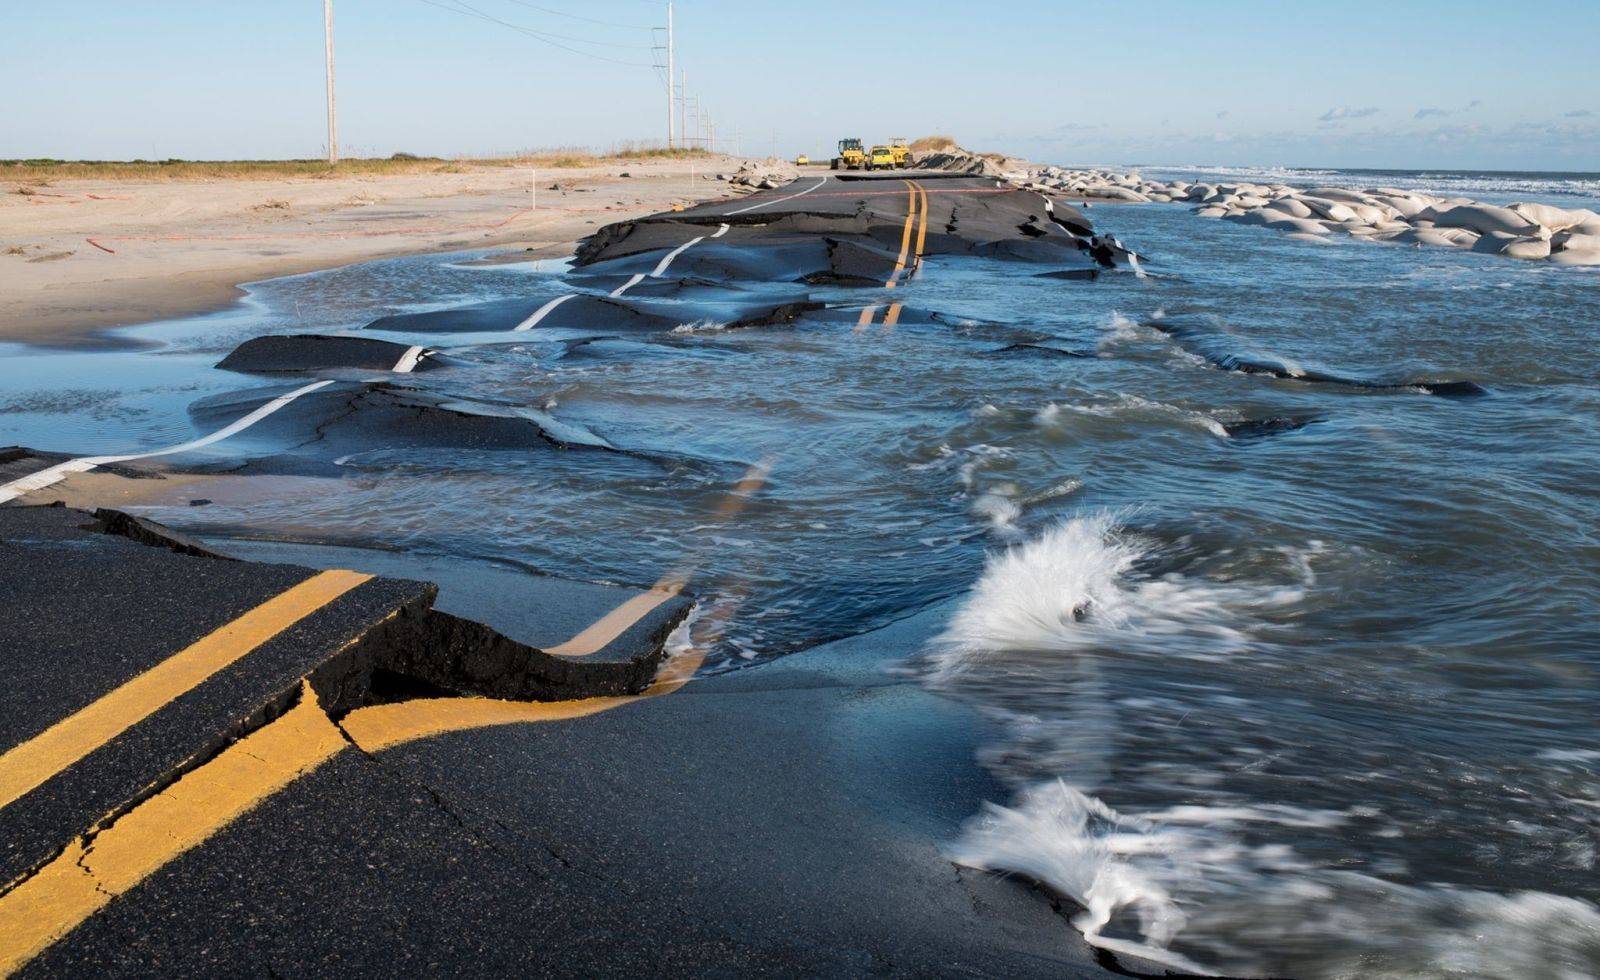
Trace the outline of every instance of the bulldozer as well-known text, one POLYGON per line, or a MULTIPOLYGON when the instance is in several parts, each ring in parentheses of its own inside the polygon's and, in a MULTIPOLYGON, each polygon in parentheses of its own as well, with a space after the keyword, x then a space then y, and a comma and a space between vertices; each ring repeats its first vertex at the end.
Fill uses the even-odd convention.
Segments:
POLYGON ((838 144, 838 155, 831 160, 831 169, 836 170, 844 169, 853 170, 865 169, 867 160, 862 141, 858 138, 846 138, 840 140, 838 144))
POLYGON ((903 137, 895 137, 890 139, 890 149, 893 155, 895 168, 904 169, 910 167, 910 152, 907 139, 903 137))

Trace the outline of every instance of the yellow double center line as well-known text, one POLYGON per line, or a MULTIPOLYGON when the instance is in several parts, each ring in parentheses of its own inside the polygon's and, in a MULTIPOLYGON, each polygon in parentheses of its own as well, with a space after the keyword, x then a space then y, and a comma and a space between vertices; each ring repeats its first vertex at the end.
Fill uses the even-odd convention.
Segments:
MULTIPOLYGON (((175 859, 213 836, 246 812, 356 743, 363 751, 374 752, 453 731, 580 718, 673 692, 685 685, 705 659, 705 643, 664 664, 652 686, 641 695, 554 702, 514 702, 475 697, 424 699, 356 709, 336 725, 321 708, 310 685, 303 681, 298 705, 276 720, 258 729, 99 830, 80 837, 34 874, 0 894, 0 977, 12 974, 116 898, 175 859)), ((332 571, 318 574, 247 613, 0 758, 0 808, 258 646, 371 577, 360 572, 332 571)), ((694 571, 692 563, 668 573, 648 592, 627 601, 554 651, 580 656, 598 650, 687 584, 694 571)), ((714 511, 719 518, 735 517, 765 485, 771 462, 765 459, 751 466, 714 511)))
POLYGON ((0 755, 0 809, 9 805, 260 646, 373 576, 349 571, 328 571, 317 574, 259 605, 37 735, 0 755))
POLYGON ((885 284, 885 288, 894 288, 909 265, 914 269, 920 262, 926 240, 929 205, 926 191, 913 181, 905 180, 908 191, 907 213, 903 229, 901 246, 893 272, 885 284), (915 252, 912 251, 913 227, 920 225, 915 241, 915 252))
MULTIPOLYGON (((574 637, 545 651, 553 655, 570 657, 587 656, 599 651, 619 637, 647 614, 682 591, 694 574, 694 568, 686 566, 667 572, 648 590, 632 597, 613 609, 574 637)), ((770 469, 769 461, 761 460, 747 468, 746 472, 713 511, 718 519, 727 519, 737 515, 764 485, 770 469)))
POLYGON ((0 975, 12 974, 103 907, 178 856, 195 847, 263 799, 345 749, 349 745, 319 706, 308 684, 303 684, 301 702, 285 715, 230 746, 218 756, 127 813, 103 831, 75 839, 61 854, 0 898, 0 975))
MULTIPOLYGON (((930 205, 926 190, 914 181, 907 180, 908 202, 900 249, 893 272, 884 285, 889 289, 895 288, 908 269, 914 272, 920 265, 926 245, 930 205)), ((879 310, 884 308, 883 304, 873 304, 862 311, 855 327, 857 333, 872 324, 879 310)), ((892 328, 898 321, 902 307, 901 302, 888 303, 883 325, 892 328)))
MULTIPOLYGON (((864 309, 858 319, 854 332, 862 332, 867 326, 871 325, 878 311, 884 308, 882 304, 873 304, 864 309)), ((892 327, 898 322, 903 306, 899 301, 888 304, 883 323, 884 327, 892 327)))

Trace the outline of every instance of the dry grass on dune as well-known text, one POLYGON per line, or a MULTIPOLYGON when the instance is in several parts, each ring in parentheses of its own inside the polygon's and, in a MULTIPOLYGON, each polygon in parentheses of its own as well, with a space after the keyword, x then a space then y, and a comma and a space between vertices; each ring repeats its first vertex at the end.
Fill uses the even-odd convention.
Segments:
POLYGON ((932 135, 919 138, 910 144, 910 148, 913 152, 920 153, 948 151, 958 148, 958 144, 953 137, 946 135, 932 135))
POLYGON ((330 166, 325 160, 151 161, 68 161, 52 159, 0 160, 0 179, 31 183, 74 178, 112 180, 169 181, 228 179, 326 178, 369 175, 376 176, 436 173, 459 173, 477 167, 524 167, 562 169, 601 166, 611 163, 709 156, 705 150, 662 147, 650 144, 623 143, 603 153, 583 147, 526 150, 499 156, 447 158, 398 153, 386 158, 351 158, 330 166))

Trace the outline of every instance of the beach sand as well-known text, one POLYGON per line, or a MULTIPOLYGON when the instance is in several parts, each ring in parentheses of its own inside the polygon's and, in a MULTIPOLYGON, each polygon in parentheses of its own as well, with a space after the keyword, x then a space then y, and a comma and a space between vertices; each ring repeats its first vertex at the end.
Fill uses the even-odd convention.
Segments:
POLYGON ((595 166, 534 170, 516 167, 461 164, 446 172, 266 179, 256 178, 156 181, 78 179, 0 184, 0 340, 63 347, 101 346, 110 343, 105 329, 217 309, 243 295, 238 284, 385 257, 494 246, 532 249, 541 254, 565 255, 575 242, 606 223, 731 194, 728 184, 709 177, 738 169, 734 158, 713 157, 690 160, 604 161, 595 166))

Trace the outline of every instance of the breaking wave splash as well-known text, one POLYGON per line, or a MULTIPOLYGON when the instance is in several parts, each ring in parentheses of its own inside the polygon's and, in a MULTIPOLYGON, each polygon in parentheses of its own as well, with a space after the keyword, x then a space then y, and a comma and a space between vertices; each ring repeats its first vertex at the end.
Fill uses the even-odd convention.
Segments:
POLYGON ((1176 807, 1142 816, 1125 815, 1060 780, 1025 788, 1010 807, 991 804, 970 822, 950 855, 962 866, 1017 873, 1041 882, 1084 907, 1072 922, 1091 944, 1193 973, 1318 978, 1375 977, 1591 977, 1600 961, 1600 909, 1582 900, 1532 890, 1506 894, 1438 885, 1408 885, 1310 863, 1285 844, 1249 845, 1235 834, 1241 823, 1292 825, 1307 821, 1340 821, 1343 815, 1278 807, 1176 807))
POLYGON ((1111 704, 1105 688, 1118 671, 1197 662, 1244 664, 1266 647, 1262 615, 1300 602, 1315 580, 1308 567, 1299 587, 1214 582, 1185 574, 1149 572, 1152 544, 1121 525, 1115 514, 1098 514, 1064 521, 1023 544, 996 553, 930 653, 931 684, 959 695, 974 693, 1008 728, 1008 738, 986 750, 982 761, 1017 790, 1009 805, 986 804, 950 849, 951 859, 967 867, 1025 875, 1083 906, 1072 924, 1094 945, 1194 973, 1313 977, 1402 976, 1585 977, 1600 971, 1600 908, 1581 899, 1530 890, 1503 893, 1353 870, 1325 852, 1312 856, 1295 845, 1307 833, 1339 840, 1342 828, 1374 809, 1367 800, 1339 809, 1254 800, 1229 790, 1206 791, 1211 773, 1185 772, 1163 800, 1148 795, 1121 809, 1113 761, 1121 731, 1116 713, 1142 710, 1132 701, 1111 704), (1027 711, 999 678, 1034 677, 1036 684, 1074 669, 1086 683, 1051 690, 1054 711, 1048 718, 1027 711))

